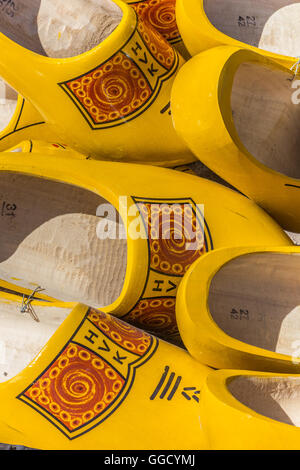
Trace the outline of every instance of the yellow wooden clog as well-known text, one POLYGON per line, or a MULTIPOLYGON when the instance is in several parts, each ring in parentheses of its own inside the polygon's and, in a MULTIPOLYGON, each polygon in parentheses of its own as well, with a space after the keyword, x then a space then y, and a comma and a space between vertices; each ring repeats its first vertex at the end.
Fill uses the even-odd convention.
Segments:
POLYGON ((176 0, 176 11, 177 21, 181 35, 188 50, 193 55, 210 48, 221 45, 225 45, 248 48, 253 51, 261 53, 289 67, 298 61, 300 46, 300 38, 298 24, 298 20, 300 12, 300 3, 292 0, 270 0, 266 1, 256 0, 227 0, 225 4, 223 0, 176 0))
POLYGON ((190 268, 180 285, 177 297, 177 321, 182 338, 189 352, 197 359, 215 368, 256 370, 293 373, 300 373, 300 331, 299 327, 300 309, 299 281, 300 267, 300 246, 276 248, 271 247, 243 248, 231 248, 215 250, 205 255, 190 268))
POLYGON ((35 108, 27 101, 15 92, 11 87, 1 80, 0 81, 0 151, 5 151, 10 148, 18 145, 22 140, 36 139, 53 142, 55 142, 58 138, 55 133, 44 120, 35 108))
POLYGON ((204 52, 193 58, 181 69, 175 81, 172 93, 172 112, 176 130, 199 159, 216 173, 246 195, 251 197, 287 229, 293 232, 300 232, 300 222, 299 213, 300 195, 299 126, 300 108, 296 103, 292 84, 293 72, 260 55, 248 50, 225 46, 221 46, 204 52))
POLYGON ((200 407, 201 421, 209 443, 209 448, 215 450, 300 450, 300 421, 299 414, 300 392, 300 375, 274 375, 265 373, 240 371, 230 370, 232 371, 216 371, 209 374, 201 393, 200 407))
POLYGON ((134 8, 138 16, 142 18, 144 21, 148 21, 170 44, 177 49, 184 58, 189 59, 190 56, 186 49, 179 32, 176 20, 176 14, 175 10, 176 4, 176 0, 123 0, 133 8, 134 8))
POLYGON ((206 439, 199 423, 199 398, 202 385, 209 369, 191 358, 188 353, 110 316, 84 306, 40 301, 0 292, 0 441, 40 449, 74 450, 121 449, 207 449, 206 439))
POLYGON ((183 276, 192 263, 213 248, 246 245, 290 245, 291 241, 277 224, 255 204, 237 193, 212 182, 168 169, 139 165, 64 158, 61 151, 59 157, 40 153, 2 153, 0 160, 1 213, 0 250, 0 279, 30 289, 34 286, 41 286, 45 295, 67 301, 76 301, 100 308, 169 340, 178 341, 178 332, 175 316, 175 302, 177 290, 183 276))
POLYGON ((60 141, 91 157, 108 160, 122 160, 167 166, 194 161, 195 158, 177 135, 173 126, 170 109, 170 93, 177 72, 184 61, 177 52, 150 24, 137 17, 135 10, 121 0, 85 0, 85 9, 80 0, 51 1, 51 9, 47 0, 41 1, 38 8, 27 0, 20 0, 18 10, 13 17, 1 15, 0 22, 0 75, 41 113, 43 119, 58 136, 60 141), (14 72, 21 67, 22 73, 14 72))

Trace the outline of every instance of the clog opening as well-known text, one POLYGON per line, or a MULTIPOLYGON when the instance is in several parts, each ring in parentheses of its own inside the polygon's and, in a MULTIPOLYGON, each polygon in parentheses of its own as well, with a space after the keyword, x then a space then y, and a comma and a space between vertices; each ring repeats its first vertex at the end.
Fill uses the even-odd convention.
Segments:
POLYGON ((267 350, 296 358, 300 357, 300 254, 259 253, 241 256, 230 261, 226 264, 215 274, 210 285, 208 303, 210 314, 219 328, 229 336, 244 343, 267 350))
POLYGON ((268 418, 287 424, 300 427, 300 378, 296 377, 271 377, 239 376, 230 381, 227 386, 232 395, 243 404, 255 412, 260 414, 268 418))
POLYGON ((124 233, 124 227, 118 213, 107 201, 96 194, 80 187, 47 179, 11 172, 0 172, 0 216, 1 220, 0 243, 0 279, 33 290, 38 286, 44 289, 45 294, 63 301, 78 302, 97 307, 105 307, 117 300, 123 288, 127 264, 127 241, 119 235, 124 233))
POLYGON ((121 21, 122 17, 122 10, 111 0, 19 0, 15 2, 9 2, 1 8, 0 23, 0 31, 9 38, 25 48, 41 55, 56 58, 66 58, 76 56, 90 50, 98 45, 111 34, 121 21))
POLYGON ((259 162, 271 169, 289 177, 296 179, 300 179, 300 164, 299 153, 300 143, 299 122, 300 118, 299 91, 292 89, 291 74, 273 66, 266 66, 251 62, 245 62, 240 65, 235 73, 231 97, 232 118, 240 140, 249 153, 259 162))
POLYGON ((56 330, 71 312, 71 308, 52 306, 50 301, 48 305, 44 302, 35 301, 30 307, 39 321, 34 321, 28 312, 22 314, 22 295, 16 292, 20 299, 20 302, 7 298, 0 287, 0 383, 8 381, 24 370, 28 365, 47 343, 56 330))
POLYGON ((300 14, 300 2, 296 2, 292 0, 226 0, 226 7, 223 0, 204 0, 203 3, 205 13, 212 24, 220 31, 230 37, 250 45, 275 53, 293 57, 299 56, 300 44, 299 16, 300 14))
POLYGON ((0 78, 0 133, 6 129, 10 122, 16 110, 17 106, 18 96, 17 92, 4 82, 0 78))

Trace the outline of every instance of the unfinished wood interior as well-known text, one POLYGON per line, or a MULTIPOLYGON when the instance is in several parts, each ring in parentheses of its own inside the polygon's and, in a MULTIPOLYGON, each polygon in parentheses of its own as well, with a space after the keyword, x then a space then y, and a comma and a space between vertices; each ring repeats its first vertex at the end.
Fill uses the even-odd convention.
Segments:
POLYGON ((300 46, 300 30, 299 26, 300 6, 300 2, 296 2, 292 0, 226 0, 226 6, 224 9, 224 0, 204 0, 203 2, 205 13, 212 24, 220 31, 230 37, 253 46, 261 48, 268 51, 293 57, 299 56, 300 46))
POLYGON ((237 70, 234 79, 231 97, 231 103, 233 120, 239 139, 250 154, 258 161, 267 167, 282 174, 296 179, 300 178, 300 160, 299 156, 300 140, 299 124, 300 116, 300 106, 293 103, 292 96, 294 91, 291 86, 291 74, 274 67, 270 67, 252 63, 242 63, 237 70))
POLYGON ((71 311, 71 308, 55 307, 42 303, 41 305, 35 304, 33 308, 35 313, 39 319, 39 322, 34 321, 28 313, 21 313, 21 308, 22 304, 12 300, 6 300, 3 296, 0 300, 0 383, 8 381, 24 370, 47 343, 52 336, 71 311))
POLYGON ((241 256, 227 263, 215 275, 210 286, 208 303, 211 316, 220 329, 231 337, 250 345, 297 358, 300 357, 300 254, 259 253, 241 256))
POLYGON ((270 377, 240 376, 231 380, 227 385, 229 390, 234 397, 244 405, 248 407, 257 413, 274 420, 287 424, 300 427, 300 377, 270 377))
POLYGON ((114 230, 118 234, 123 225, 117 212, 112 209, 116 214, 115 221, 112 216, 107 229, 107 238, 100 237, 97 228, 101 219, 96 216, 98 206, 108 202, 96 194, 79 187, 59 182, 18 173, 0 172, 0 217, 1 221, 0 242, 0 279, 30 289, 40 286, 45 289, 43 293, 55 298, 66 301, 79 302, 96 307, 103 307, 109 305, 119 297, 124 282, 127 264, 127 241, 114 236, 114 230))
POLYGON ((17 92, 4 82, 0 78, 0 133, 7 127, 11 120, 15 112, 17 105, 18 96, 17 92))
POLYGON ((98 45, 111 34, 119 24, 122 18, 122 10, 111 0, 36 0, 15 0, 6 6, 1 7, 0 22, 0 32, 23 47, 39 54, 55 58, 66 58, 76 56, 90 50, 98 45))

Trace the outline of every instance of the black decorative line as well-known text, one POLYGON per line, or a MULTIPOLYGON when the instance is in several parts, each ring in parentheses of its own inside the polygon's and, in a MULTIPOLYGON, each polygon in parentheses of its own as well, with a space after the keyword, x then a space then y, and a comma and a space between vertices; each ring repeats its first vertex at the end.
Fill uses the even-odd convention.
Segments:
POLYGON ((161 109, 160 113, 163 114, 169 110, 171 106, 171 105, 170 101, 165 107, 161 109))
POLYGON ((32 153, 33 148, 33 144, 31 139, 30 142, 30 146, 29 153, 32 153))
POLYGON ((167 393, 174 379, 175 375, 175 374, 173 371, 170 375, 170 376, 166 385, 160 396, 160 399, 163 399, 167 393))
POLYGON ((186 399, 190 401, 191 399, 191 397, 184 392, 182 392, 182 394, 186 399))
POLYGON ((63 149, 66 150, 66 147, 59 143, 54 143, 63 149))
POLYGON ((46 124, 46 123, 44 120, 43 122, 33 123, 35 124, 30 124, 15 130, 11 132, 0 138, 0 142, 1 141, 13 134, 17 132, 19 132, 25 129, 36 126, 44 124, 46 124))
POLYGON ((150 400, 154 400, 159 392, 168 374, 169 370, 169 366, 166 366, 161 378, 156 388, 150 398, 150 400))
MULTIPOLYGON (((27 298, 31 295, 30 294, 20 293, 22 292, 15 291, 12 289, 5 288, 1 286, 0 287, 0 292, 2 292, 14 295, 15 296, 21 297, 25 296, 25 298, 27 298)), ((53 303, 53 301, 51 300, 47 300, 40 297, 32 296, 34 297, 30 297, 35 301, 38 301, 48 303, 53 303)))
POLYGON ((151 300, 156 301, 154 300, 169 299, 167 300, 172 299, 176 299, 176 296, 168 296, 164 295, 162 296, 148 297, 144 297, 141 299, 139 300, 151 300))
POLYGON ((199 390, 198 392, 194 392, 196 393, 191 397, 198 403, 200 402, 198 395, 197 397, 196 394, 200 394, 199 390))
POLYGON ((179 44, 177 43, 182 42, 182 38, 180 34, 178 35, 180 36, 176 36, 178 37, 171 39, 167 39, 167 38, 165 39, 173 45, 174 44, 179 44))
POLYGON ((198 396, 201 393, 200 390, 197 390, 196 387, 185 387, 182 392, 182 394, 189 402, 192 399, 194 399, 198 404, 200 400, 198 396), (190 396, 185 392, 189 392, 187 391, 192 391, 194 395, 190 396))
POLYGON ((181 382, 182 378, 183 377, 179 376, 178 377, 167 399, 169 401, 171 401, 175 394, 181 382))
POLYGON ((295 185, 291 184, 285 184, 286 187, 297 188, 295 189, 300 189, 300 186, 295 185))
POLYGON ((16 124, 14 128, 14 131, 16 131, 21 117, 23 110, 25 102, 25 101, 24 97, 22 103, 18 118, 16 124))

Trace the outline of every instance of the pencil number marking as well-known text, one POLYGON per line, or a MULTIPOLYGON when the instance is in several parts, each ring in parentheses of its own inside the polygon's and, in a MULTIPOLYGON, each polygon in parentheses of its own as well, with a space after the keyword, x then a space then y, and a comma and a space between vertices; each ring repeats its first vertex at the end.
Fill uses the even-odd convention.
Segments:
POLYGON ((241 27, 247 27, 256 26, 256 17, 254 16, 247 16, 245 17, 239 16, 238 21, 238 26, 241 27))
POLYGON ((5 201, 3 201, 1 205, 1 214, 0 212, 1 217, 6 217, 4 216, 12 217, 16 217, 16 215, 17 205, 15 204, 8 203, 5 201))
POLYGON ((13 0, 0 0, 0 12, 2 12, 6 14, 8 16, 13 18, 15 16, 15 12, 19 11, 17 6, 13 0))
POLYGON ((230 317, 232 320, 236 320, 241 321, 245 320, 249 321, 250 319, 250 315, 248 310, 241 309, 237 309, 239 310, 233 308, 230 313, 230 317))

